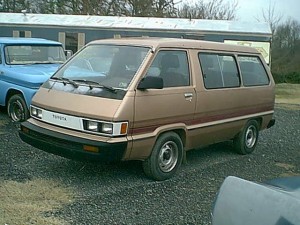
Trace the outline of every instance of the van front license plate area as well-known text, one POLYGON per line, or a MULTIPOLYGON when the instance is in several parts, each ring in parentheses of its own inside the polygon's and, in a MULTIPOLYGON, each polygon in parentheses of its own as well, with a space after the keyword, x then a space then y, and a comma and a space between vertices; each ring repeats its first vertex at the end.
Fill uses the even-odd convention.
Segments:
POLYGON ((48 123, 59 126, 81 131, 83 130, 82 119, 82 118, 77 117, 54 112, 43 110, 42 114, 42 118, 41 120, 48 123))

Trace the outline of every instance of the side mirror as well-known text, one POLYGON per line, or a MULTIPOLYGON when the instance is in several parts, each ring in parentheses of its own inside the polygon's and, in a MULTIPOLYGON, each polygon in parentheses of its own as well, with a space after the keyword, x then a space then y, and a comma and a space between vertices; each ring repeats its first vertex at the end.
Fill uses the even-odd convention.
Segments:
POLYGON ((73 54, 72 50, 65 50, 65 53, 66 59, 69 59, 73 54))
POLYGON ((138 90, 153 89, 162 89, 163 87, 163 79, 161 77, 147 76, 143 78, 140 82, 137 88, 138 90))

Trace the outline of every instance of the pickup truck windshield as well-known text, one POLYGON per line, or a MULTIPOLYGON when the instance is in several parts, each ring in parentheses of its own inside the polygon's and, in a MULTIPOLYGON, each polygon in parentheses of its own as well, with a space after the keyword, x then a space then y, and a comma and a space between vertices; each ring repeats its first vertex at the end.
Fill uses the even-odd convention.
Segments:
POLYGON ((11 65, 17 65, 38 64, 49 64, 64 63, 66 59, 65 56, 62 46, 50 45, 31 45, 25 44, 27 45, 10 45, 5 47, 5 56, 6 64, 11 65))
POLYGON ((66 78, 77 83, 80 86, 87 86, 91 89, 98 88, 103 88, 107 91, 122 90, 126 90, 134 76, 139 69, 148 53, 149 53, 150 48, 146 47, 128 46, 93 44, 94 45, 89 45, 81 51, 68 62, 54 75, 53 79, 60 80, 57 78, 66 78))

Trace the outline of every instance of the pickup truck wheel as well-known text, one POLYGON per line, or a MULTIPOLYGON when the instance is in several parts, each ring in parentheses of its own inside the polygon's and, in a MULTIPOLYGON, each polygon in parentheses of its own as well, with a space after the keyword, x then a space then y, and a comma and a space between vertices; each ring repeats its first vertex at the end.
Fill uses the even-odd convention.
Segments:
POLYGON ((19 94, 15 94, 17 95, 13 95, 8 101, 8 104, 7 109, 9 117, 15 122, 21 122, 26 120, 29 116, 29 112, 26 105, 24 98, 19 94))
POLYGON ((150 157, 143 162, 143 168, 146 175, 155 180, 160 181, 168 179, 172 177, 176 172, 180 166, 182 162, 183 154, 183 145, 181 139, 177 133, 173 132, 169 132, 161 135, 157 140, 154 146, 150 157))
POLYGON ((249 120, 241 132, 235 137, 234 142, 234 147, 237 152, 244 155, 249 154, 253 152, 257 143, 259 134, 259 125, 257 121, 255 120, 249 120))

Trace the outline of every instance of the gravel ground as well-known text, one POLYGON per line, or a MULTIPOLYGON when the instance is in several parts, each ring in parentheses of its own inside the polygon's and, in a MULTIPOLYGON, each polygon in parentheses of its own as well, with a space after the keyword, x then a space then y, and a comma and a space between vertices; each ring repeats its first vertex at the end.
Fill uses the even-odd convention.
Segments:
POLYGON ((231 151, 232 147, 230 142, 215 145, 199 150, 190 151, 187 155, 187 163, 183 165, 179 173, 173 179, 162 182, 155 182, 148 179, 143 174, 140 162, 123 162, 112 164, 98 164, 77 162, 69 160, 43 152, 21 142, 18 136, 16 125, 10 122, 5 113, 0 113, 0 185, 3 180, 13 180, 21 182, 38 178, 57 180, 73 190, 75 194, 75 200, 61 210, 54 212, 55 216, 62 218, 72 224, 175 224, 210 224, 210 214, 212 203, 217 191, 226 176, 237 176, 251 181, 262 182, 269 179, 285 176, 300 175, 300 110, 290 110, 277 107, 275 111, 276 125, 270 129, 261 132, 256 150, 251 155, 241 156, 231 151))

